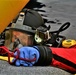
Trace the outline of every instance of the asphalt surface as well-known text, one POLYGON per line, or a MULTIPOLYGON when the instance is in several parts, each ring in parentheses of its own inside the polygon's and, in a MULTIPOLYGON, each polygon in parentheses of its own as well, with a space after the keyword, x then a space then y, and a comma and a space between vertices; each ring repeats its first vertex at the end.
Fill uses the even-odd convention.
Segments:
POLYGON ((13 66, 9 64, 7 63, 9 62, 3 61, 0 60, 0 75, 73 75, 71 74, 60 69, 59 69, 52 67, 43 67, 39 66, 37 67, 38 66, 30 67, 22 67, 24 66, 19 67, 13 66))
MULTIPOLYGON (((46 23, 44 24, 49 25, 51 25, 51 30, 50 28, 51 32, 53 30, 58 30, 60 26, 66 22, 70 22, 71 24, 71 25, 68 29, 63 32, 60 33, 65 36, 66 36, 66 38, 76 39, 76 32, 75 34, 76 30, 76 24, 75 26, 76 22, 76 1, 74 0, 39 0, 37 1, 41 3, 40 4, 38 3, 39 5, 33 7, 35 10, 39 12, 42 16, 42 17, 46 19, 46 23)), ((53 67, 49 66, 45 67, 36 66, 32 67, 24 67, 22 66, 18 67, 10 65, 8 62, 0 60, 0 75, 73 75, 63 70, 53 67)))

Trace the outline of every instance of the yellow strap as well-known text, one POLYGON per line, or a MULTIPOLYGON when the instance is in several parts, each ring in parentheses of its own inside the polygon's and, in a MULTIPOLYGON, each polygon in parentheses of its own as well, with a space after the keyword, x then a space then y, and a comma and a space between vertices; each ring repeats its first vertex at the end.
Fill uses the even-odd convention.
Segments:
MULTIPOLYGON (((6 56, 0 56, 0 60, 8 61, 8 57, 6 56)), ((10 57, 10 62, 12 62, 13 58, 14 57, 10 57)))
POLYGON ((15 17, 21 10, 29 1, 30 0, 0 0, 0 33, 3 32, 3 31, 15 17))

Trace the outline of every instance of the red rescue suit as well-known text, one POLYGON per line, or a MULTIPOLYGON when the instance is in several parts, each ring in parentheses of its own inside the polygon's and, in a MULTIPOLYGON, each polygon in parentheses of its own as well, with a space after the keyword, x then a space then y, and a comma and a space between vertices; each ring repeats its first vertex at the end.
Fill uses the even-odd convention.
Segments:
MULTIPOLYGON (((39 51, 40 55, 39 59, 38 60, 34 65, 35 66, 50 66, 48 65, 60 68, 67 71, 71 73, 74 73, 75 75, 76 71, 76 47, 72 48, 58 48, 43 46, 38 46, 38 49, 37 47, 33 47, 35 48, 39 51)), ((2 48, 4 49, 4 53, 5 52, 9 54, 12 55, 8 50, 7 48, 3 47, 2 48)), ((2 51, 2 52, 3 52, 3 51, 2 51)))
POLYGON ((67 71, 71 73, 76 73, 76 47, 74 48, 57 48, 51 47, 41 46, 37 46, 39 47, 38 51, 40 52, 40 57, 38 61, 35 65, 38 66, 50 66, 48 65, 60 68, 67 71))
MULTIPOLYGON (((68 65, 71 62, 75 64, 75 67, 76 67, 76 48, 52 48, 52 47, 49 48, 52 50, 52 54, 55 54, 57 56, 61 57, 61 58, 64 58, 62 59, 64 62, 66 60, 70 61, 70 62, 63 63, 63 62, 56 60, 55 58, 52 58, 52 61, 50 65, 55 66, 55 67, 58 67, 67 71, 73 72, 76 73, 76 68, 73 68, 71 64, 70 65, 68 65), (67 63, 67 64, 66 64, 67 63)), ((60 59, 61 60, 61 59, 60 59)))

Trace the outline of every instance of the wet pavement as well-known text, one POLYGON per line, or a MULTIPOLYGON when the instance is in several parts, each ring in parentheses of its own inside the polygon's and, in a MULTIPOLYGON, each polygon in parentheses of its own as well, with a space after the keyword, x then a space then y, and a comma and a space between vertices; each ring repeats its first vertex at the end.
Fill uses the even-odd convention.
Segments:
POLYGON ((7 63, 9 62, 3 61, 0 60, 0 75, 73 75, 60 69, 59 69, 52 67, 48 67, 50 66, 45 67, 37 66, 39 67, 33 66, 35 67, 22 67, 24 66, 19 67, 13 66, 9 64, 7 63))

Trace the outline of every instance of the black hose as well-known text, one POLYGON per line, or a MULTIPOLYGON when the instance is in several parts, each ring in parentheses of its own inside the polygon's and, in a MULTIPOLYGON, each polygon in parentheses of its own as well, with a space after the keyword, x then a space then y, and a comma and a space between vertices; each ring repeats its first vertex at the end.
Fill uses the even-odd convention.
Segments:
POLYGON ((51 33, 57 33, 58 36, 59 34, 59 33, 65 30, 70 26, 70 22, 67 22, 63 24, 59 29, 60 30, 54 31, 49 32, 51 33))
POLYGON ((52 33, 52 36, 50 40, 50 41, 54 47, 56 45, 56 47, 58 47, 60 46, 62 41, 62 40, 66 39, 66 37, 61 35, 59 35, 59 33, 67 29, 70 25, 70 23, 68 22, 64 23, 59 29, 60 30, 50 32, 51 35, 52 33), (56 43, 57 38, 62 38, 61 42, 59 44, 58 42, 58 46, 56 44, 56 43))

